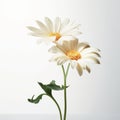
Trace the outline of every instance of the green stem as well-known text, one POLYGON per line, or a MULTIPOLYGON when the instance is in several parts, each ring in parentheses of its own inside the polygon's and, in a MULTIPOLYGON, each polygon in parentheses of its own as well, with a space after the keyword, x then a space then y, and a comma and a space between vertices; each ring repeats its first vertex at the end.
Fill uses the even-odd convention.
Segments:
POLYGON ((55 103, 56 104, 59 111, 60 119, 61 120, 62 120, 62 113, 60 107, 58 103, 53 96, 49 96, 55 103))
POLYGON ((62 64, 62 69, 64 77, 64 115, 63 120, 66 120, 67 110, 67 89, 66 91, 67 83, 66 82, 69 69, 70 65, 70 62, 67 67, 67 68, 66 72, 63 65, 62 64))

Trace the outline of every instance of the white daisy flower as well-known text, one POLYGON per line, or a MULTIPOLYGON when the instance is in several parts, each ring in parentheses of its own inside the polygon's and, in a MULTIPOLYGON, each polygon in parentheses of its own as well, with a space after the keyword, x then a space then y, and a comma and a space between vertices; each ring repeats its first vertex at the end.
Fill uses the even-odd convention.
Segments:
POLYGON ((67 18, 62 21, 59 17, 56 17, 55 21, 54 22, 50 19, 47 17, 45 17, 45 25, 44 23, 40 21, 36 21, 39 27, 39 28, 34 27, 30 26, 26 27, 33 32, 30 34, 37 37, 39 37, 41 42, 43 41, 44 42, 58 41, 61 37, 66 36, 75 36, 81 34, 81 32, 79 30, 79 25, 77 24, 72 23, 70 20, 70 19, 67 18))
POLYGON ((100 50, 97 49, 90 46, 88 43, 84 42, 79 42, 78 39, 74 39, 74 40, 67 41, 63 41, 61 44, 57 43, 49 49, 49 52, 51 52, 55 55, 49 60, 52 61, 56 61, 58 65, 62 65, 67 62, 69 62, 72 68, 76 68, 76 69, 81 77, 82 73, 83 75, 83 70, 88 70, 86 71, 90 73, 91 69, 90 71, 89 63, 93 63, 100 64, 100 62, 98 58, 100 57, 100 50))

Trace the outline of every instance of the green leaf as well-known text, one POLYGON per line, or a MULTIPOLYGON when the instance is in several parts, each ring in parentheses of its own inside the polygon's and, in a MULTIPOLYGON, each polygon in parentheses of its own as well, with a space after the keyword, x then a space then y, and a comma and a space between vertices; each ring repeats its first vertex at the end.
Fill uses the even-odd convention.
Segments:
MULTIPOLYGON (((52 95, 52 90, 57 90, 55 91, 62 90, 65 88, 62 84, 62 86, 56 84, 55 81, 56 80, 52 80, 49 84, 43 84, 40 82, 37 83, 41 86, 41 87, 47 94, 52 95)), ((67 85, 66 88, 68 87, 67 85)))
POLYGON ((52 82, 49 82, 51 83, 47 85, 50 89, 55 90, 63 90, 65 88, 62 86, 56 85, 55 80, 52 80, 52 82))
POLYGON ((52 96, 52 92, 50 88, 46 85, 43 84, 39 82, 38 83, 41 87, 46 93, 48 95, 52 96))
POLYGON ((42 94, 40 95, 34 99, 34 94, 31 99, 28 99, 29 102, 37 104, 37 102, 38 104, 41 99, 42 99, 43 95, 44 95, 46 94, 42 94))
MULTIPOLYGON (((29 102, 37 104, 37 102, 38 104, 41 99, 42 99, 43 95, 46 95, 50 97, 54 97, 52 95, 52 90, 57 90, 55 91, 62 90, 66 87, 62 85, 63 86, 56 85, 55 80, 53 80, 48 84, 44 84, 40 82, 37 83, 41 86, 40 87, 46 92, 44 93, 39 95, 38 97, 34 98, 34 94, 31 99, 28 99, 29 102)), ((66 88, 68 87, 67 85, 66 88)))

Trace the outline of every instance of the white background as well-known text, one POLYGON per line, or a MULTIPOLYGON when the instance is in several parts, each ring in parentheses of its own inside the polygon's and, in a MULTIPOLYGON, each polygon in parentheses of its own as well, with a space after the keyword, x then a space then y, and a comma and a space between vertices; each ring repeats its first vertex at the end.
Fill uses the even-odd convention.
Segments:
MULTIPOLYGON (((101 116, 104 115, 116 117, 120 114, 120 59, 119 47, 120 43, 120 0, 0 0, 0 114, 23 114, 21 113, 29 114, 33 113, 48 114, 57 114, 58 112, 53 102, 46 97, 37 105, 28 103, 26 98, 30 98, 33 94, 37 95, 42 92, 42 91, 36 82, 41 81, 47 83, 54 79, 58 82, 62 84, 62 72, 60 67, 53 63, 49 63, 48 60, 50 56, 47 51, 48 46, 42 44, 38 45, 36 42, 38 38, 33 37, 28 35, 29 31, 25 26, 36 26, 35 20, 41 20, 43 21, 46 16, 52 19, 58 16, 62 18, 68 17, 74 21, 81 23, 81 30, 83 34, 80 36, 80 40, 89 42, 92 46, 101 49, 101 65, 93 65, 91 74, 84 73, 80 78, 75 70, 70 70, 68 79, 68 83, 70 86, 68 89, 68 114, 85 114, 101 116)), ((61 105, 63 99, 62 92, 56 92, 55 95, 61 105)))

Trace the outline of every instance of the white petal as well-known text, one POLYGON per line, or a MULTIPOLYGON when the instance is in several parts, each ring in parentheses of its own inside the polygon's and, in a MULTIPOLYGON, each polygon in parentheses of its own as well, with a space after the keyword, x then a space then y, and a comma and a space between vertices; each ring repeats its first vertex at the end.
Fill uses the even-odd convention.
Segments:
POLYGON ((42 33, 30 33, 30 35, 38 37, 46 37, 46 34, 42 33))
POLYGON ((81 50, 82 54, 86 54, 92 52, 98 52, 99 53, 100 52, 99 49, 90 47, 88 48, 87 48, 82 51, 81 50))
POLYGON ((75 60, 70 60, 71 67, 74 69, 74 67, 75 69, 77 65, 77 61, 75 60))
POLYGON ((81 53, 82 57, 88 57, 92 56, 98 58, 96 57, 101 57, 99 53, 95 52, 90 52, 92 53, 87 53, 85 54, 81 53))
POLYGON ((86 69, 89 74, 91 71, 90 67, 86 65, 86 69))
POLYGON ((77 39, 78 38, 76 38, 73 36, 67 35, 69 36, 62 36, 57 42, 60 44, 64 43, 62 42, 65 41, 69 41, 77 39))
POLYGON ((27 26, 27 28, 33 32, 37 33, 36 32, 38 33, 41 32, 40 29, 30 26, 27 26))
POLYGON ((79 50, 77 49, 78 41, 77 39, 76 39, 74 40, 72 40, 71 43, 71 50, 79 50))
POLYGON ((74 30, 74 31, 71 32, 71 35, 73 36, 77 36, 81 34, 82 34, 82 32, 74 30))
POLYGON ((58 43, 59 42, 55 42, 57 48, 58 48, 65 54, 66 54, 66 50, 64 46, 63 45, 58 43))
POLYGON ((71 25, 71 29, 78 29, 79 31, 80 24, 76 24, 72 23, 71 25))
POLYGON ((63 42, 63 45, 70 50, 77 50, 77 48, 78 40, 76 39, 73 40, 67 41, 65 42, 67 43, 63 42))
POLYGON ((61 23, 61 19, 58 17, 56 17, 55 22, 55 32, 58 33, 60 32, 61 23))
POLYGON ((67 18, 63 20, 62 24, 66 26, 67 25, 70 23, 70 19, 68 18, 67 18))
POLYGON ((90 47, 90 45, 86 42, 80 42, 77 47, 78 47, 78 49, 80 52, 85 49, 90 47))
POLYGON ((84 57, 84 59, 89 60, 97 64, 100 64, 100 62, 96 57, 90 56, 88 57, 84 57))
POLYGON ((94 54, 96 53, 91 53, 83 54, 81 53, 82 58, 86 58, 91 57, 99 58, 100 56, 98 53, 94 54))
POLYGON ((48 45, 53 41, 55 40, 55 37, 48 37, 44 36, 46 37, 42 36, 41 39, 41 41, 48 45))
POLYGON ((69 24, 70 20, 71 19, 68 18, 64 19, 61 25, 61 32, 64 28, 65 27, 69 24))
POLYGON ((69 24, 68 26, 64 27, 65 28, 61 30, 61 34, 66 35, 72 35, 75 31, 79 31, 78 27, 79 29, 79 25, 75 25, 69 24))
POLYGON ((62 51, 58 48, 56 46, 52 46, 54 47, 51 47, 48 51, 52 53, 61 53, 62 51))
POLYGON ((61 34, 64 35, 72 35, 72 33, 73 29, 69 27, 65 27, 65 28, 61 30, 61 34))
POLYGON ((63 64, 67 61, 68 61, 68 58, 66 56, 62 55, 57 55, 53 56, 50 60, 51 61, 56 61, 58 65, 62 65, 63 64))
POLYGON ((55 41, 56 37, 54 36, 50 36, 52 37, 46 37, 47 40, 52 42, 55 41))
POLYGON ((66 51, 76 49, 77 43, 78 43, 78 39, 74 38, 76 37, 70 36, 63 36, 65 37, 61 37, 58 42, 58 44, 62 45, 62 46, 66 51))
POLYGON ((95 54, 96 56, 101 57, 101 55, 97 52, 91 52, 91 54, 95 54))
POLYGON ((52 34, 53 30, 53 24, 51 20, 47 17, 45 17, 45 21, 47 25, 49 32, 51 32, 52 34))
POLYGON ((36 21, 39 26, 41 30, 47 33, 49 33, 49 31, 47 27, 41 22, 37 20, 38 21, 36 21))
POLYGON ((60 56, 62 57, 57 60, 57 64, 60 65, 64 64, 68 59, 64 56, 60 56))
POLYGON ((76 68, 79 75, 81 76, 83 73, 83 71, 81 65, 78 63, 76 68))

